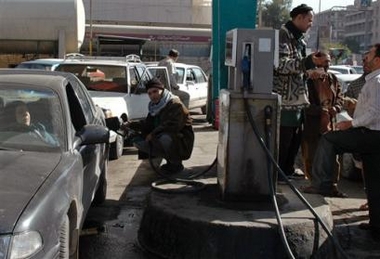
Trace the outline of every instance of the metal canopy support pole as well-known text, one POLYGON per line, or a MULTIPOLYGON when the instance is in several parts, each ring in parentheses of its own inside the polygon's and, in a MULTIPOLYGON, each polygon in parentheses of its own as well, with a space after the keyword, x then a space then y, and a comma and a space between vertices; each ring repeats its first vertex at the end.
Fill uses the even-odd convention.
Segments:
MULTIPOLYGON (((225 54, 225 35, 227 31, 236 28, 242 28, 251 29, 255 28, 256 22, 257 0, 237 0, 233 1, 227 0, 213 0, 212 3, 212 86, 213 86, 211 99, 213 103, 212 107, 215 107, 215 101, 219 96, 219 90, 227 88, 227 69, 224 64, 225 54)), ((214 116, 217 111, 214 110, 214 116)))

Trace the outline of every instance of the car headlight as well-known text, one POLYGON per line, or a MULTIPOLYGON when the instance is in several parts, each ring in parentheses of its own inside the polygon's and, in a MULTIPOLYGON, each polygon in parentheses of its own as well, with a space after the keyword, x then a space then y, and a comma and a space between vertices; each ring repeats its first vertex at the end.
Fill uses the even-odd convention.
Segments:
POLYGON ((42 238, 40 234, 38 232, 34 231, 30 231, 28 232, 24 232, 13 236, 11 244, 10 257, 10 259, 21 259, 26 258, 35 253, 42 247, 42 238))
POLYGON ((10 240, 10 236, 0 236, 0 259, 6 259, 7 257, 7 253, 9 246, 10 240))

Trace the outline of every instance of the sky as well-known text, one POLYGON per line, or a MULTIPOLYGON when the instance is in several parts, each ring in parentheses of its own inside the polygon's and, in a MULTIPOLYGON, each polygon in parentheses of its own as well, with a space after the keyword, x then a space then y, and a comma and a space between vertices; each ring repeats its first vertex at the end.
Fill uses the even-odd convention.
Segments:
POLYGON ((315 13, 318 13, 319 11, 319 2, 321 2, 321 11, 323 11, 329 9, 334 6, 343 6, 352 5, 354 4, 354 0, 293 0, 292 9, 297 6, 303 3, 304 3, 312 7, 315 13))

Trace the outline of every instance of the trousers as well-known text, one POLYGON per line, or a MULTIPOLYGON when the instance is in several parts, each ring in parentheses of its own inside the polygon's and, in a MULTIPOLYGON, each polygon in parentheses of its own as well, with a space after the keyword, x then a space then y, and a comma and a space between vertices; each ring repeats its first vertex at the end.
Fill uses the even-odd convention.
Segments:
POLYGON ((353 128, 342 131, 332 131, 322 135, 315 153, 312 169, 312 186, 320 190, 330 190, 334 183, 334 166, 336 162, 336 155, 346 153, 360 153, 362 157, 365 181, 365 186, 367 193, 369 212, 369 217, 371 226, 380 228, 380 167, 378 163, 380 162, 380 131, 375 130, 371 130, 361 127, 359 128, 353 128))

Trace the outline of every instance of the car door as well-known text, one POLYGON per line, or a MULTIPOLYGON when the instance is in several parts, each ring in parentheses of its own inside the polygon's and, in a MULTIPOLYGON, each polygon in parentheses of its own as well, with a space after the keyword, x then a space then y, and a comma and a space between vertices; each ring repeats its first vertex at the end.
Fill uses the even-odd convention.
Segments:
POLYGON ((128 119, 133 120, 144 118, 148 115, 148 108, 149 98, 146 91, 145 86, 145 82, 151 78, 150 74, 148 72, 147 68, 142 66, 131 66, 128 70, 128 76, 131 87, 129 87, 129 93, 125 96, 128 114, 128 119))
POLYGON ((207 102, 208 86, 207 78, 201 68, 195 67, 191 69, 192 70, 194 74, 195 80, 195 92, 196 90, 198 94, 198 98, 202 101, 207 102))
POLYGON ((184 73, 185 78, 185 83, 181 85, 180 86, 180 90, 186 91, 190 96, 190 102, 192 103, 196 103, 199 101, 200 95, 199 97, 199 92, 197 91, 196 82, 196 77, 194 72, 192 68, 186 67, 184 73))
MULTIPOLYGON (((83 126, 89 124, 103 124, 99 117, 100 116, 95 116, 97 113, 96 109, 89 96, 85 91, 85 90, 79 82, 73 79, 67 84, 66 88, 72 124, 76 132, 82 129, 83 126)), ((77 148, 81 156, 83 164, 83 205, 90 204, 95 191, 98 180, 101 173, 101 163, 105 158, 103 156, 105 149, 105 144, 93 144, 91 145, 82 145, 77 148)))

